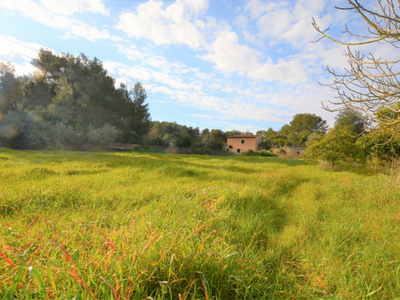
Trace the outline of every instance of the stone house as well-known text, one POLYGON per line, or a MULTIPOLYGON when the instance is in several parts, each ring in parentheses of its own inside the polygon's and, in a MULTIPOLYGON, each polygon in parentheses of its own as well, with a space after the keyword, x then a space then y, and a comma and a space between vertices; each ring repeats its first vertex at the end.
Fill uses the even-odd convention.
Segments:
POLYGON ((257 135, 232 135, 227 138, 227 144, 226 151, 238 154, 246 152, 249 150, 258 151, 260 150, 259 146, 261 142, 261 136, 257 135))

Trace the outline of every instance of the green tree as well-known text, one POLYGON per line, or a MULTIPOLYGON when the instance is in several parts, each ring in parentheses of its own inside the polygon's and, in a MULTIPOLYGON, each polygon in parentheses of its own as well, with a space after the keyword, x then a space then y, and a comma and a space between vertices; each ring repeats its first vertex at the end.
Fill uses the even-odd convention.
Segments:
POLYGON ((106 124, 101 128, 97 128, 97 129, 92 126, 91 125, 88 129, 87 137, 88 136, 89 143, 93 144, 95 146, 99 146, 97 147, 102 148, 112 143, 116 140, 118 133, 117 129, 113 126, 111 126, 107 124, 106 124))
POLYGON ((268 150, 272 148, 272 142, 269 140, 264 140, 259 144, 261 145, 259 145, 261 149, 268 150))
POLYGON ((189 147, 192 145, 193 141, 193 137, 188 133, 186 129, 182 129, 182 130, 178 136, 177 135, 176 141, 176 145, 179 147, 189 147))
POLYGON ((162 121, 164 122, 155 121, 151 123, 151 129, 149 133, 149 143, 153 145, 159 145, 157 146, 167 145, 171 143, 180 147, 191 147, 195 143, 201 143, 200 138, 200 132, 198 127, 194 128, 183 125, 178 124, 175 122, 170 122, 162 121))
POLYGON ((23 102, 23 110, 28 111, 34 110, 38 108, 47 108, 51 104, 53 99, 55 96, 54 85, 48 83, 43 76, 38 76, 31 78, 27 78, 26 82, 23 88, 24 97, 23 102))
POLYGON ((131 100, 131 104, 128 111, 129 115, 129 127, 130 131, 134 131, 139 137, 143 137, 143 136, 148 134, 151 124, 150 114, 148 111, 148 104, 145 102, 147 98, 147 94, 142 84, 138 82, 134 86, 129 93, 129 96, 131 100))
POLYGON ((292 131, 292 127, 290 125, 286 124, 284 125, 283 125, 279 131, 279 134, 285 137, 287 137, 292 131))
POLYGON ((331 166, 331 170, 334 171, 334 167, 338 162, 352 160, 363 159, 362 151, 356 142, 356 138, 350 134, 352 133, 346 129, 336 128, 329 131, 322 140, 314 143, 307 147, 305 153, 305 158, 312 161, 323 161, 328 162, 331 166))
POLYGON ((231 131, 227 131, 225 132, 225 136, 230 137, 228 136, 236 135, 240 135, 242 134, 241 131, 237 130, 229 130, 231 131))
POLYGON ((335 122, 334 126, 338 128, 342 128, 347 127, 354 135, 358 135, 362 134, 367 129, 363 126, 368 125, 361 116, 357 115, 356 113, 349 109, 345 109, 343 110, 338 112, 338 113, 335 118, 335 122))
POLYGON ((23 83, 21 79, 15 76, 15 70, 13 66, 9 63, 0 62, 0 115, 5 115, 9 111, 13 110, 17 110, 19 106, 21 106, 23 102, 23 83))
POLYGON ((295 146, 304 146, 309 136, 314 132, 324 134, 326 133, 328 127, 327 122, 320 117, 314 114, 306 113, 301 114, 296 114, 293 118, 289 125, 287 124, 283 126, 279 132, 281 136, 280 139, 286 139, 285 144, 295 146))
POLYGON ((371 157, 375 157, 379 159, 387 162, 391 162, 393 168, 394 162, 400 158, 400 137, 398 136, 393 137, 392 134, 384 131, 376 131, 369 133, 362 136, 357 140, 357 143, 363 151, 365 155, 371 157))
POLYGON ((52 134, 50 128, 57 128, 65 137, 62 142, 63 146, 75 139, 80 142, 75 144, 82 148, 89 139, 87 134, 101 128, 108 124, 119 131, 119 141, 124 142, 131 140, 140 141, 148 133, 150 126, 150 116, 146 102, 147 95, 143 86, 139 83, 130 89, 123 85, 119 88, 115 88, 115 79, 108 75, 101 62, 97 58, 89 59, 84 53, 77 56, 66 54, 55 55, 51 51, 42 49, 32 63, 38 70, 31 76, 17 77, 13 68, 10 64, 0 63, 0 127, 5 128, 6 121, 10 124, 17 119, 15 114, 3 119, 12 110, 25 117, 19 119, 24 123, 18 126, 19 134, 12 134, 13 139, 27 138, 36 140, 43 144, 53 145, 57 136, 52 134), (75 138, 70 138, 74 130, 75 138))
POLYGON ((210 132, 210 136, 214 138, 219 139, 223 141, 226 141, 227 139, 226 135, 222 130, 218 129, 212 129, 210 132))
POLYGON ((223 144, 227 142, 227 137, 225 133, 222 130, 218 129, 212 129, 210 132, 207 128, 203 130, 201 135, 202 139, 202 144, 207 148, 213 150, 222 150, 223 144))
POLYGON ((54 82, 58 80, 67 70, 65 68, 67 64, 67 59, 66 55, 59 56, 55 55, 49 50, 42 48, 38 51, 38 56, 32 60, 32 65, 36 67, 45 80, 50 82, 54 82))
POLYGON ((61 76, 55 85, 55 95, 52 99, 52 103, 47 107, 48 111, 55 116, 59 116, 61 119, 68 120, 73 119, 73 101, 74 103, 73 94, 73 88, 65 76, 61 76))
POLYGON ((207 138, 210 132, 208 128, 206 128, 202 130, 200 137, 203 143, 205 142, 204 139, 207 138))
MULTIPOLYGON (((286 143, 286 137, 279 132, 276 131, 271 128, 268 128, 268 130, 264 130, 258 131, 255 133, 260 136, 261 136, 261 143, 260 147, 267 150, 273 147, 277 147, 284 146, 286 143)), ((288 125, 284 125, 288 127, 290 126, 288 125)))
POLYGON ((298 134, 302 132, 303 131, 316 132, 326 133, 328 128, 327 123, 327 122, 320 117, 313 114, 308 113, 305 113, 301 114, 296 114, 293 118, 293 119, 290 123, 291 131, 296 133, 298 134))
POLYGON ((305 146, 307 147, 312 145, 313 143, 318 142, 324 138, 324 134, 316 132, 312 132, 308 137, 306 143, 305 141, 305 146))

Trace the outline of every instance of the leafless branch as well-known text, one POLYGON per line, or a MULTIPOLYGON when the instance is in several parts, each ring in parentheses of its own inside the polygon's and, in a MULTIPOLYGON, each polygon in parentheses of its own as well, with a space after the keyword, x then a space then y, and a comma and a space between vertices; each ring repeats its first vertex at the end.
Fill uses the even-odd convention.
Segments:
POLYGON ((376 43, 390 45, 397 49, 400 42, 400 17, 398 12, 400 7, 400 0, 397 0, 399 4, 396 8, 393 0, 377 0, 376 10, 372 10, 360 4, 359 0, 348 0, 350 7, 343 8, 335 7, 340 10, 353 10, 363 19, 368 27, 369 35, 358 34, 350 31, 346 23, 344 32, 359 41, 353 42, 346 42, 328 35, 329 28, 325 30, 321 30, 313 17, 312 22, 313 27, 320 33, 321 37, 313 42, 317 42, 325 38, 339 44, 348 46, 345 54, 348 58, 349 66, 342 74, 327 66, 326 70, 333 78, 332 82, 324 85, 330 87, 337 95, 336 99, 328 102, 332 107, 324 103, 322 107, 329 111, 340 111, 347 108, 366 116, 366 120, 374 125, 373 129, 384 130, 390 130, 392 137, 400 133, 400 59, 394 60, 387 60, 376 57, 371 53, 365 55, 357 50, 351 50, 355 46, 376 43))

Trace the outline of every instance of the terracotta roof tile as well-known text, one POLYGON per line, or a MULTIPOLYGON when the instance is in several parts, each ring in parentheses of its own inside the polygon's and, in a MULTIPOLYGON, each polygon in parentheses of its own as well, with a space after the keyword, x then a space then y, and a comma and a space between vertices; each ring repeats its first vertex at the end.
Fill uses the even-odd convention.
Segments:
POLYGON ((228 136, 228 138, 254 138, 258 136, 255 135, 231 135, 233 136, 228 136))

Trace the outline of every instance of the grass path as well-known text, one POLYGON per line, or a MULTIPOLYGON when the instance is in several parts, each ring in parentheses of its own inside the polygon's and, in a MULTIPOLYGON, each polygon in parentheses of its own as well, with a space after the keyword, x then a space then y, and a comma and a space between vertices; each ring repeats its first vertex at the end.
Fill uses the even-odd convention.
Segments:
POLYGON ((221 157, 131 153, 98 153, 47 151, 14 151, 0 148, 0 297, 11 300, 13 296, 22 299, 147 299, 224 299, 307 299, 311 298, 334 299, 392 299, 400 294, 400 189, 393 180, 384 175, 367 176, 348 172, 330 173, 299 161, 257 157, 221 157))

